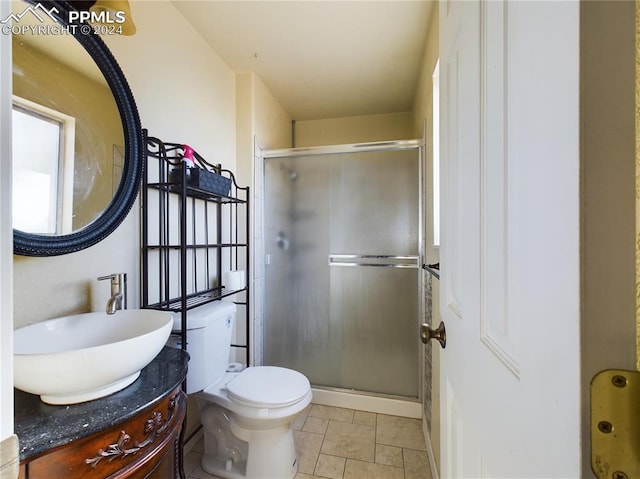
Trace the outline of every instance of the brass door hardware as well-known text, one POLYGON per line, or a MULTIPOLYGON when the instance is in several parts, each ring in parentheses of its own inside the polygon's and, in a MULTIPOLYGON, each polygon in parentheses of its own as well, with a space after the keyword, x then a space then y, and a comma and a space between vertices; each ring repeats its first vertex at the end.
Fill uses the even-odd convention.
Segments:
POLYGON ((591 382, 591 468, 598 479, 628 479, 640 476, 640 411, 638 404, 640 400, 640 372, 620 370, 605 370, 595 375, 591 382))
POLYGON ((433 339, 437 339, 443 349, 446 348, 446 329, 444 323, 441 321, 437 329, 431 329, 427 323, 422 323, 420 330, 421 339, 424 344, 426 344, 433 339))

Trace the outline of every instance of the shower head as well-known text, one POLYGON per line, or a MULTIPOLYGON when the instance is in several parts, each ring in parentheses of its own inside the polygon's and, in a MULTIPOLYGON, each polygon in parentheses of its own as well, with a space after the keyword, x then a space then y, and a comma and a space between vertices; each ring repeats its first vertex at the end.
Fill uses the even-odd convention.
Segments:
POLYGON ((285 251, 289 249, 290 244, 289 240, 283 231, 279 231, 276 238, 276 243, 279 249, 285 250, 285 251))
POLYGON ((279 167, 280 171, 284 171, 285 173, 288 177, 291 182, 296 181, 298 178, 298 173, 290 167, 282 163, 279 163, 279 167))

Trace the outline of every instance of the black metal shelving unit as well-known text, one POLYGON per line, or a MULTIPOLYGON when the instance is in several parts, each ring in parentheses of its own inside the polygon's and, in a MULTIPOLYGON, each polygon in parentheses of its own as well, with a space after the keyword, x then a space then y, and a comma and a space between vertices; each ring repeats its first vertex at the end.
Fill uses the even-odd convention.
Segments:
MULTIPOLYGON (((233 343, 232 347, 245 349, 245 366, 250 363, 249 306, 249 264, 250 260, 249 241, 249 187, 238 186, 234 174, 218 165, 211 164, 195 151, 194 155, 197 166, 231 180, 229 194, 217 193, 207 189, 189 186, 187 165, 182 161, 184 151, 183 144, 168 143, 147 135, 146 129, 144 133, 146 149, 141 196, 142 287, 141 302, 143 308, 181 313, 181 348, 187 350, 187 312, 200 306, 232 296, 235 305, 244 306, 245 332, 244 344, 233 343), (231 291, 222 283, 223 271, 245 270, 245 288, 231 291)), ((243 316, 239 307, 236 322, 243 316)))

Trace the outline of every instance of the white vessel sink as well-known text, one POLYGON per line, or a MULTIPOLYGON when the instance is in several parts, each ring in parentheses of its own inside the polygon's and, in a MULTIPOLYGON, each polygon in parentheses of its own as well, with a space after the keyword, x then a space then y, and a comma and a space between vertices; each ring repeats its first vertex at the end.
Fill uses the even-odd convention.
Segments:
POLYGON ((174 321, 169 313, 155 310, 119 310, 111 316, 103 312, 88 313, 56 318, 16 329, 14 333, 14 384, 16 388, 40 396, 43 402, 51 404, 73 404, 100 398, 121 390, 135 381, 144 367, 152 361, 166 343, 174 321))

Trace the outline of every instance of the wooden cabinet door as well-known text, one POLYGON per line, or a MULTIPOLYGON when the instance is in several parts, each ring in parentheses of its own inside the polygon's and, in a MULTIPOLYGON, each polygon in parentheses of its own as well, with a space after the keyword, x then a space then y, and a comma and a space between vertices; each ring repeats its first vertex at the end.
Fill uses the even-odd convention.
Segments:
POLYGON ((158 403, 146 409, 130 420, 112 427, 100 433, 71 443, 32 460, 21 467, 21 479, 123 479, 128 478, 143 479, 148 477, 167 479, 171 477, 181 477, 178 473, 179 438, 186 412, 186 395, 178 388, 158 403))

